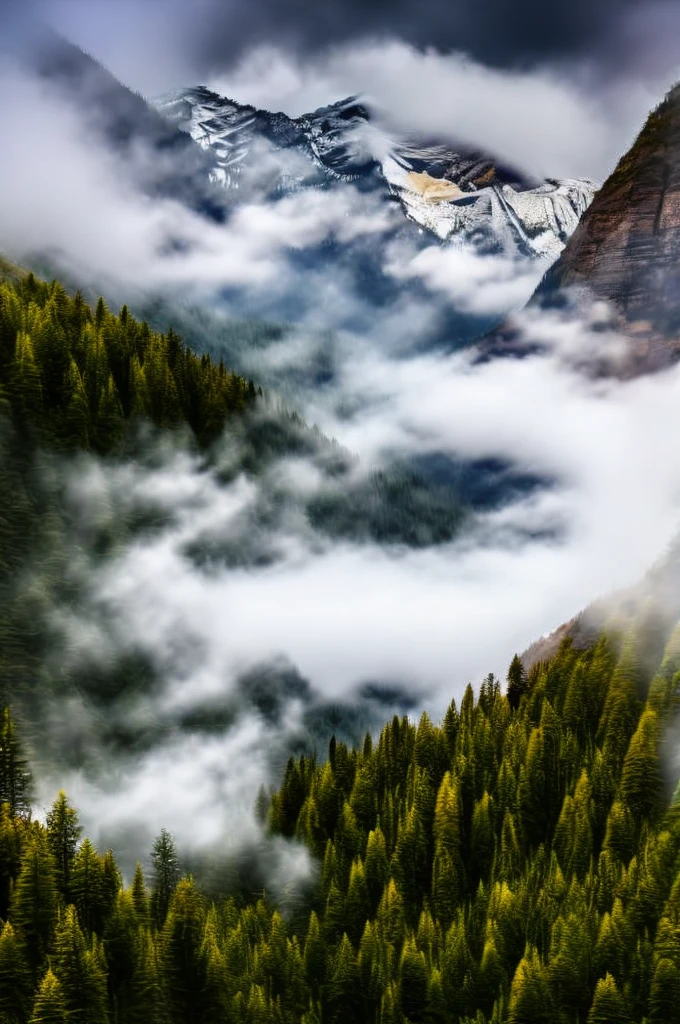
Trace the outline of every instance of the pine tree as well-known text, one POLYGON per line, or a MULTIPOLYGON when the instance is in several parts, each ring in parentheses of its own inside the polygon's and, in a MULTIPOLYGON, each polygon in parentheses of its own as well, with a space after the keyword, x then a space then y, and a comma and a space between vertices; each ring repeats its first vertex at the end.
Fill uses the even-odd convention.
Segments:
POLYGON ((143 871, 141 864, 137 863, 131 889, 132 898, 138 918, 141 924, 147 924, 149 913, 149 900, 143 871))
POLYGON ((25 839, 25 834, 29 826, 25 821, 11 816, 9 804, 5 803, 0 806, 0 919, 7 919, 12 889, 20 868, 22 846, 25 839))
POLYGON ((43 404, 42 386, 40 373, 36 360, 32 338, 21 331, 16 338, 14 357, 9 371, 8 388, 13 413, 23 430, 35 434, 37 426, 41 423, 43 404))
POLYGON ((608 760, 618 773, 638 720, 640 706, 639 696, 640 686, 640 672, 635 644, 632 638, 628 636, 622 654, 612 676, 598 731, 598 739, 602 744, 608 760))
POLYGON ((169 1024, 169 1014, 162 976, 161 953, 150 930, 144 927, 137 935, 135 954, 135 966, 131 984, 128 1018, 131 1024, 169 1024))
POLYGON ((69 890, 71 899, 77 910, 80 925, 86 935, 92 932, 102 934, 108 905, 105 883, 103 861, 94 848, 90 840, 86 838, 75 855, 70 872, 69 890))
POLYGON ((592 1004, 587 1020, 587 1024, 629 1024, 631 1018, 625 1001, 619 990, 613 977, 608 974, 597 982, 592 1004))
POLYGON ((63 912, 56 934, 53 968, 61 986, 68 1024, 108 1024, 106 977, 100 949, 95 945, 89 947, 78 922, 74 906, 68 906, 63 912))
POLYGON ((447 1005, 454 1020, 465 1014, 470 1007, 469 993, 466 982, 474 963, 469 947, 467 939, 464 914, 461 907, 447 933, 442 961, 442 984, 447 1005))
POLYGON ((446 1024, 449 1018, 448 1009, 444 995, 442 979, 441 973, 438 968, 434 968, 431 973, 428 981, 427 1004, 426 1019, 433 1024, 446 1024))
POLYGON ((552 1024, 553 1014, 550 993, 545 974, 545 969, 541 963, 535 948, 528 948, 517 968, 511 987, 509 1013, 509 1024, 552 1024))
POLYGON ((348 892, 345 904, 345 913, 346 929, 351 941, 356 945, 360 939, 370 912, 369 897, 363 863, 359 857, 353 862, 350 874, 348 892))
POLYGON ((519 707, 522 698, 528 690, 527 676, 522 662, 519 655, 515 654, 508 669, 507 680, 507 698, 512 708, 516 711, 519 707))
POLYGON ((490 1013, 499 994, 505 989, 507 982, 507 976, 493 936, 490 936, 485 942, 480 964, 479 988, 481 1009, 486 1013, 490 1013))
POLYGON ((0 1020, 20 1024, 26 1022, 32 989, 30 969, 20 941, 11 924, 6 922, 0 934, 0 1020))
POLYGON ((154 843, 152 851, 153 877, 153 887, 151 901, 151 910, 152 916, 158 928, 162 927, 166 918, 171 899, 180 879, 180 873, 178 857, 173 838, 167 830, 163 829, 154 843))
POLYGON ((72 358, 67 372, 65 389, 68 398, 59 431, 59 435, 67 449, 88 449, 90 441, 90 419, 86 393, 80 370, 74 358, 72 358))
POLYGON ((168 993, 170 1014, 173 1024, 202 1024, 204 1009, 203 995, 206 982, 207 967, 202 945, 205 922, 205 908, 204 899, 192 880, 188 878, 179 882, 172 896, 162 935, 162 961, 165 986, 168 993))
POLYGON ((377 913, 377 921, 387 942, 396 948, 400 948, 405 929, 404 912, 404 902, 394 879, 390 879, 384 891, 377 913))
POLYGON ((662 775, 658 752, 659 739, 657 717, 654 711, 647 709, 641 717, 625 757, 621 779, 621 794, 637 821, 653 819, 661 806, 662 788, 662 775))
POLYGON ((575 913, 571 913, 564 917, 559 917, 555 922, 552 930, 548 978, 555 1005, 563 1008, 564 1012, 571 1013, 574 1018, 583 1019, 589 1007, 591 994, 590 983, 590 961, 592 954, 592 946, 585 922, 581 916, 575 913))
POLYGON ((375 826, 377 806, 374 774, 370 762, 361 765, 357 770, 350 798, 350 804, 359 828, 366 834, 375 826))
POLYGON ((321 987, 325 982, 327 971, 327 948, 323 939, 321 927, 317 914, 312 910, 310 916, 305 943, 303 960, 306 979, 313 996, 317 999, 321 987))
POLYGON ((649 1024, 678 1024, 680 1020, 680 968, 677 963, 663 957, 658 962, 654 971, 649 1002, 649 1024))
POLYGON ((43 831, 34 830, 22 853, 20 870, 11 900, 10 917, 13 924, 19 931, 25 945, 29 966, 35 980, 44 962, 55 927, 57 916, 57 896, 55 864, 43 831))
POLYGON ((329 1020, 334 1024, 355 1024, 360 1004, 358 985, 359 979, 359 973, 356 955, 347 935, 343 935, 335 957, 327 988, 327 1001, 329 1013, 329 1020))
POLYGON ((473 811, 470 846, 472 877, 475 882, 488 877, 495 851, 495 833, 492 815, 493 804, 488 792, 484 792, 482 798, 476 803, 473 811))
POLYGON ((66 896, 69 890, 70 873, 78 842, 82 832, 78 822, 77 812, 69 803, 64 791, 60 791, 46 818, 47 841, 55 862, 57 886, 62 896, 66 896))
POLYGON ((619 801, 615 801, 612 805, 607 821, 604 845, 604 849, 612 851, 624 865, 628 864, 633 854, 635 846, 634 826, 627 806, 619 801))
MULTIPOLYGON (((223 1024, 228 1015, 228 995, 224 956, 221 949, 215 908, 213 906, 207 915, 201 948, 201 956, 205 964, 205 982, 202 995, 203 1007, 202 1024, 223 1024)), ((289 976, 289 990, 296 988, 293 978, 289 976)))
POLYGON ((385 838, 383 833, 379 826, 368 835, 364 865, 366 881, 369 896, 371 916, 375 913, 389 875, 385 838))
POLYGON ((102 388, 96 403, 96 414, 94 418, 92 434, 94 448, 104 453, 109 453, 115 449, 123 433, 123 412, 112 374, 109 374, 107 381, 102 388))
POLYGON ((50 968, 49 968, 41 983, 36 996, 29 1024, 67 1024, 67 1012, 60 983, 50 968))
POLYGON ((427 964, 423 953, 417 949, 414 939, 410 937, 404 945, 399 964, 400 994, 402 1011, 407 1019, 415 1024, 420 1024, 426 1019, 428 988, 428 973, 427 964))
POLYGON ((462 865, 459 858, 454 858, 446 847, 439 848, 435 855, 432 874, 432 903, 435 914, 445 929, 449 926, 462 897, 464 886, 464 879, 462 873, 462 865))
POLYGON ((325 906, 324 921, 326 940, 331 944, 335 943, 342 935, 345 918, 345 900, 340 887, 333 877, 328 893, 325 906))
POLYGON ((131 893, 120 889, 112 911, 108 918, 104 932, 104 942, 108 979, 109 994, 116 1021, 125 1021, 134 1002, 132 987, 136 964, 137 941, 139 930, 139 920, 131 893))
POLYGON ((381 946, 381 939, 376 928, 371 923, 367 921, 359 945, 358 961, 360 982, 366 1013, 369 1019, 378 1007, 380 998, 384 989, 386 977, 383 968, 383 960, 381 946))

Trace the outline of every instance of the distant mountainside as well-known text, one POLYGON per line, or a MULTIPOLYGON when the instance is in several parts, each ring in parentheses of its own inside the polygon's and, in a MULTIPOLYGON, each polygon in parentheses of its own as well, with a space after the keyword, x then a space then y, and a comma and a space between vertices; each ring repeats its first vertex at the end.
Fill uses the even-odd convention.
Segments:
POLYGON ((223 219, 223 196, 210 182, 212 163, 204 152, 166 120, 141 96, 118 81, 103 65, 61 36, 42 28, 26 38, 21 55, 25 66, 60 96, 77 109, 92 136, 93 145, 102 142, 135 161, 135 180, 148 194, 177 199, 215 219, 223 219))
MULTIPOLYGON (((655 660, 648 648, 655 648, 673 636, 676 650, 680 651, 680 537, 678 537, 652 567, 635 584, 597 599, 549 634, 542 636, 532 643, 522 655, 522 662, 527 670, 555 656, 566 639, 578 650, 585 650, 594 644, 602 633, 624 636, 634 630, 643 641, 638 652, 643 664, 655 660)), ((680 674, 675 681, 680 683, 680 674)))
POLYGON ((639 370, 658 369, 677 359, 680 348, 680 85, 676 85, 650 116, 631 149, 623 156, 615 170, 598 193, 560 257, 546 275, 534 300, 549 303, 558 289, 575 289, 577 299, 581 291, 611 303, 619 319, 619 325, 635 342, 635 368, 639 370))
POLYGON ((420 139, 391 140, 372 120, 369 110, 355 96, 296 118, 239 104, 200 86, 170 93, 156 100, 156 108, 172 123, 191 136, 212 159, 211 179, 230 192, 247 192, 250 183, 266 184, 273 195, 305 188, 326 187, 337 181, 353 181, 362 189, 380 191, 401 203, 406 216, 442 240, 467 242, 484 251, 505 251, 524 255, 557 256, 591 201, 596 187, 590 180, 533 181, 484 154, 420 139), (271 160, 272 151, 280 160, 271 160))
POLYGON ((533 180, 486 154, 434 140, 389 138, 376 124, 366 106, 354 96, 295 119, 237 103, 200 86, 172 92, 151 103, 122 84, 95 59, 53 32, 38 30, 25 42, 24 59, 34 72, 80 109, 93 134, 138 161, 136 172, 147 192, 179 199, 216 220, 225 217, 225 209, 248 194, 250 186, 273 197, 303 188, 323 188, 345 181, 399 202, 408 219, 443 241, 466 243, 481 251, 556 258, 593 198, 596 186, 591 180, 533 180), (134 148, 141 146, 153 159, 140 160, 134 148))

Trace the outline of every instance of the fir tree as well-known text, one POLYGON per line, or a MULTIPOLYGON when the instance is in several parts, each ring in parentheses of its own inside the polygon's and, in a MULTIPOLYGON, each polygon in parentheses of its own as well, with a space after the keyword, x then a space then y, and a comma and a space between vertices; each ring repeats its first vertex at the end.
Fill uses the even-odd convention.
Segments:
POLYGON ((207 964, 202 944, 205 922, 205 901, 192 879, 183 879, 174 891, 163 930, 162 943, 162 955, 163 975, 168 996, 171 1020, 177 1024, 202 1024, 205 1005, 203 1000, 207 974, 207 964))
POLYGON ((587 1024, 629 1024, 631 1018, 625 1001, 617 986, 613 977, 608 973, 604 978, 600 979, 597 983, 592 1004, 587 1020, 587 1024))
POLYGON ((507 699, 514 711, 519 708, 521 700, 527 691, 528 686, 526 673, 522 662, 519 655, 515 654, 508 669, 507 680, 507 699))
POLYGON ((67 1024, 67 1013, 60 982, 49 968, 39 987, 33 1007, 33 1011, 29 1024, 67 1024))
POLYGON ((30 968, 21 943, 10 922, 6 922, 0 934, 0 1020, 20 1024, 26 1021, 30 1004, 30 996, 32 989, 30 968))
POLYGON ((44 962, 56 924, 58 898, 57 893, 55 864, 44 833, 34 830, 22 853, 20 870, 12 896, 10 911, 11 921, 21 934, 25 946, 30 969, 35 979, 44 962))
POLYGON ((163 829, 154 843, 151 856, 153 868, 153 887, 151 899, 151 910, 154 921, 159 929, 164 924, 172 897, 180 878, 180 868, 176 848, 172 837, 167 830, 163 829))
POLYGON ((69 905, 63 912, 55 940, 55 954, 53 960, 53 968, 62 990, 67 1020, 76 1024, 108 1024, 106 977, 105 966, 100 949, 95 942, 89 946, 79 925, 75 908, 69 905))
POLYGON ((70 873, 79 839, 82 831, 79 825, 77 813, 69 803, 65 793, 61 790, 46 818, 48 844, 54 858, 56 869, 57 886, 63 897, 69 892, 70 873))

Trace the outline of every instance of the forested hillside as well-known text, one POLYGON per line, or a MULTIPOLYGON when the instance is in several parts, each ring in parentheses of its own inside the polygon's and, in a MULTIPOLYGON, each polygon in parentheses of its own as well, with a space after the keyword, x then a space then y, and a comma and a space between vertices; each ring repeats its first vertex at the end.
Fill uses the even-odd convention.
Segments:
POLYGON ((677 880, 680 823, 664 782, 664 736, 678 709, 680 634, 676 630, 651 681, 632 634, 619 641, 603 636, 593 648, 578 652, 566 641, 556 657, 524 674, 519 658, 509 667, 507 695, 490 676, 476 698, 469 687, 459 707, 452 702, 440 726, 396 718, 359 751, 331 741, 328 762, 290 761, 280 790, 258 803, 269 830, 306 844, 320 867, 309 905, 286 921, 267 900, 236 893, 210 903, 190 877, 181 878, 172 838, 163 833, 154 847, 149 890, 141 868, 124 888, 112 853, 98 854, 79 834, 76 812, 60 794, 44 825, 29 820, 29 777, 9 712, 2 719, 0 790, 4 803, 0 825, 0 914, 5 921, 0 940, 0 1018, 5 1021, 175 1024, 319 1022, 578 1024, 670 1024, 680 1018, 680 884, 677 880))
POLYGON ((131 717, 120 720, 120 703, 126 693, 141 698, 163 683, 147 653, 116 648, 104 665, 95 657, 71 658, 63 625, 68 616, 87 618, 91 600, 88 590, 92 574, 114 561, 126 547, 170 526, 175 508, 149 494, 138 498, 127 486, 103 499, 81 482, 94 479, 145 479, 152 467, 172 467, 177 459, 226 495, 247 480, 253 494, 253 506, 226 529, 199 535, 183 552, 198 572, 267 565, 282 555, 278 537, 293 527, 306 545, 328 544, 334 540, 419 546, 448 542, 459 529, 465 513, 454 489, 419 478, 407 465, 367 474, 355 457, 215 359, 194 354, 173 331, 155 332, 124 309, 115 316, 101 299, 93 308, 57 283, 48 284, 0 260, 0 680, 0 704, 11 704, 21 718, 29 747, 40 752, 42 772, 50 759, 89 771, 104 750, 113 751, 154 738, 131 717), (64 747, 50 729, 55 700, 85 706, 84 725, 64 747), (281 470, 287 460, 305 462, 318 484, 298 491, 281 470), (73 497, 82 483, 87 493, 73 497))
POLYGON ((215 438, 229 415, 243 410, 255 396, 254 385, 207 358, 194 355, 171 330, 165 335, 152 333, 147 324, 135 321, 124 306, 118 317, 109 312, 101 298, 94 313, 77 293, 72 299, 57 281, 48 286, 30 274, 16 282, 0 283, 0 377, 3 398, 10 403, 12 416, 23 437, 56 443, 66 448, 91 448, 103 454, 114 450, 121 440, 125 423, 136 417, 148 419, 160 427, 187 423, 201 444, 215 438))
POLYGON ((125 308, 116 317, 100 299, 94 312, 78 294, 71 299, 59 283, 45 284, 3 262, 0 270, 0 372, 0 684, 0 699, 16 701, 24 693, 33 701, 47 695, 49 685, 40 670, 51 644, 46 615, 55 586, 62 585, 68 561, 65 539, 66 516, 63 504, 62 461, 85 451, 115 458, 140 453, 144 424, 177 429, 184 442, 203 448, 223 431, 227 422, 240 422, 244 410, 257 404, 254 385, 206 357, 195 356, 172 331, 159 335, 132 318, 125 308))

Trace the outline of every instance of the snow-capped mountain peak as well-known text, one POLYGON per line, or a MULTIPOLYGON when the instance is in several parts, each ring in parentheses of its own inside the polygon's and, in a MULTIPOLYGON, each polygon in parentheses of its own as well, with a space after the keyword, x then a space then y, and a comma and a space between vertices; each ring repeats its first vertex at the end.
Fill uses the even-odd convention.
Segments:
POLYGON ((228 191, 241 189, 254 179, 274 194, 307 188, 327 188, 338 182, 354 182, 362 189, 398 200, 408 218, 443 241, 471 245, 480 250, 556 258, 593 198, 597 185, 588 179, 532 181, 483 154, 450 145, 390 137, 373 121, 366 105, 356 95, 296 118, 259 109, 227 99, 201 85, 168 94, 156 101, 158 111, 193 138, 211 158, 211 179, 228 191))

